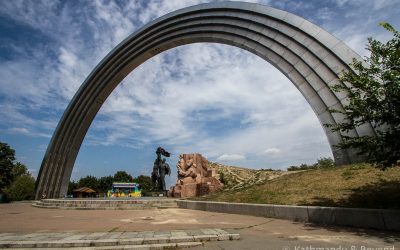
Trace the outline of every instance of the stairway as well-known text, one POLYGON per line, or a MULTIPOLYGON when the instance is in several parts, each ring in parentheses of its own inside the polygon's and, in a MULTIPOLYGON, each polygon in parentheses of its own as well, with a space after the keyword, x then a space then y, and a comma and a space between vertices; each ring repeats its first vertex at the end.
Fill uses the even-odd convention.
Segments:
POLYGON ((174 208, 178 208, 177 204, 176 199, 164 198, 142 198, 120 199, 117 198, 113 199, 45 199, 33 202, 32 206, 40 208, 59 209, 68 209, 91 210, 121 210, 128 209, 126 210, 143 209, 153 209, 174 208))

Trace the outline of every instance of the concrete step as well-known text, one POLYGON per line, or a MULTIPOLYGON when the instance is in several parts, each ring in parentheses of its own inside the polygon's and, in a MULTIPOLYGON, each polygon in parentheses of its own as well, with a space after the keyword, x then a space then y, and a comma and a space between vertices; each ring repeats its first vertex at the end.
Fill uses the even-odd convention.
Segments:
MULTIPOLYGON (((68 247, 68 249, 85 250, 112 250, 116 249, 117 250, 121 249, 126 250, 136 249, 145 250, 150 250, 171 249, 181 249, 195 247, 204 246, 204 242, 183 242, 179 243, 165 243, 155 244, 135 245, 113 246, 90 247, 68 247)), ((66 248, 50 248, 48 249, 57 250, 63 250, 66 248)), ((18 248, 20 250, 31 249, 33 248, 18 248)))
POLYGON ((240 234, 233 234, 221 229, 201 229, 197 230, 179 230, 164 232, 139 232, 109 233, 105 232, 87 234, 77 233, 76 234, 70 233, 66 234, 54 233, 15 234, 9 234, 0 235, 0 248, 50 248, 54 249, 58 248, 63 249, 68 248, 91 249, 156 249, 189 247, 202 245, 204 242, 211 241, 236 240, 240 239, 240 234))
POLYGON ((124 209, 147 209, 158 208, 162 209, 167 208, 177 208, 179 207, 175 199, 142 199, 129 199, 125 200, 113 199, 100 200, 96 199, 74 199, 70 200, 60 199, 46 199, 34 202, 31 206, 42 208, 48 208, 53 209, 57 208, 64 209, 117 209, 115 210, 124 209))

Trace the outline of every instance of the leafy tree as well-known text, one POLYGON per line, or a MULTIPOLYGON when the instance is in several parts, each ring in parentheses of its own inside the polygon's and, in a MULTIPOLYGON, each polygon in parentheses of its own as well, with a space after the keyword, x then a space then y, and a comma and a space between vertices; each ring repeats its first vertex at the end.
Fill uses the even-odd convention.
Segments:
POLYGON ((106 193, 109 189, 110 190, 114 181, 114 180, 113 176, 106 176, 98 179, 98 192, 102 192, 106 193))
POLYGON ((70 181, 68 187, 67 195, 68 193, 69 195, 73 194, 73 190, 77 189, 78 187, 78 183, 74 181, 70 181))
POLYGON ((15 157, 15 150, 14 150, 6 143, 0 142, 0 192, 6 187, 8 186, 12 183, 13 179, 12 169, 13 169, 15 157))
POLYGON ((12 178, 14 181, 17 177, 25 175, 30 175, 30 173, 28 171, 27 167, 23 164, 19 162, 16 162, 13 167, 11 172, 12 174, 12 178))
POLYGON ((140 184, 143 192, 150 191, 154 190, 156 188, 153 185, 152 181, 150 176, 140 175, 132 180, 135 181, 133 182, 140 184))
POLYGON ((97 191, 98 185, 98 181, 96 177, 94 176, 90 176, 90 175, 83 178, 81 178, 78 182, 77 188, 86 187, 88 187, 94 189, 96 191, 97 191))
POLYGON ((28 171, 27 167, 23 164, 19 162, 14 163, 15 159, 15 150, 10 147, 7 143, 0 142, 0 192, 3 192, 6 196, 6 200, 17 200, 32 199, 33 197, 35 185, 35 180, 28 171))
POLYGON ((124 171, 119 171, 114 174, 114 182, 133 182, 133 177, 131 175, 124 171))
POLYGON ((343 136, 344 140, 339 146, 341 148, 354 148, 359 150, 359 154, 366 156, 368 161, 379 165, 385 168, 399 163, 400 157, 400 49, 400 33, 387 23, 381 23, 380 25, 393 34, 393 38, 385 43, 369 38, 367 48, 371 53, 370 57, 365 57, 366 65, 361 61, 354 59, 351 65, 357 71, 357 75, 351 72, 342 72, 341 81, 350 87, 340 85, 334 86, 334 91, 348 91, 349 99, 349 103, 344 106, 344 111, 336 110, 331 111, 344 114, 348 119, 342 123, 335 125, 326 125, 334 131, 339 131, 345 134, 351 130, 366 123, 370 123, 374 126, 377 136, 365 136, 359 137, 343 136))
POLYGON ((13 183, 6 189, 6 193, 9 198, 14 201, 27 200, 29 200, 34 199, 35 181, 35 179, 29 174, 25 174, 17 177, 13 183))

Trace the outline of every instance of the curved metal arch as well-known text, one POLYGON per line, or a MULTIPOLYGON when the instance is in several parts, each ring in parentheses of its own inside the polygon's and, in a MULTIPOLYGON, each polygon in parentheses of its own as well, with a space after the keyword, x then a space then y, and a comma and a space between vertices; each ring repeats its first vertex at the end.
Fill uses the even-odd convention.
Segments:
MULTIPOLYGON (((234 2, 221 2, 197 5, 170 13, 151 22, 124 40, 100 62, 80 87, 64 113, 50 142, 39 172, 36 189, 36 200, 45 192, 49 198, 65 196, 74 163, 87 130, 101 106, 117 85, 133 70, 148 59, 166 50, 182 45, 201 42, 211 42, 231 45, 250 51, 272 64, 291 80, 310 104, 322 124, 335 124, 342 121, 345 117, 329 113, 328 108, 342 109, 348 93, 336 93, 331 90, 331 86, 340 83, 338 76, 342 70, 351 70, 348 65, 354 57, 360 57, 343 43, 319 27, 302 18, 287 12, 258 4, 234 2)), ((358 159, 353 151, 334 148, 333 146, 341 142, 343 136, 324 127, 337 164, 349 163, 358 159)), ((375 133, 370 123, 366 125, 348 133, 355 136, 375 133)))

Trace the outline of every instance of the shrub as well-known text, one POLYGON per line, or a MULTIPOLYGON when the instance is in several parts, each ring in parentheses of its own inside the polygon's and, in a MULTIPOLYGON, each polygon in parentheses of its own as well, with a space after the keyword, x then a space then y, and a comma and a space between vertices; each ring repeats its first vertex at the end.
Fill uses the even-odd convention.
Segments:
POLYGON ((315 165, 316 168, 321 168, 323 169, 327 168, 331 168, 335 166, 334 163, 333 159, 329 158, 321 158, 319 159, 318 159, 316 164, 315 165))
POLYGON ((31 175, 22 175, 17 177, 13 183, 6 189, 6 193, 8 198, 14 201, 29 200, 34 199, 35 180, 34 179, 31 175))

